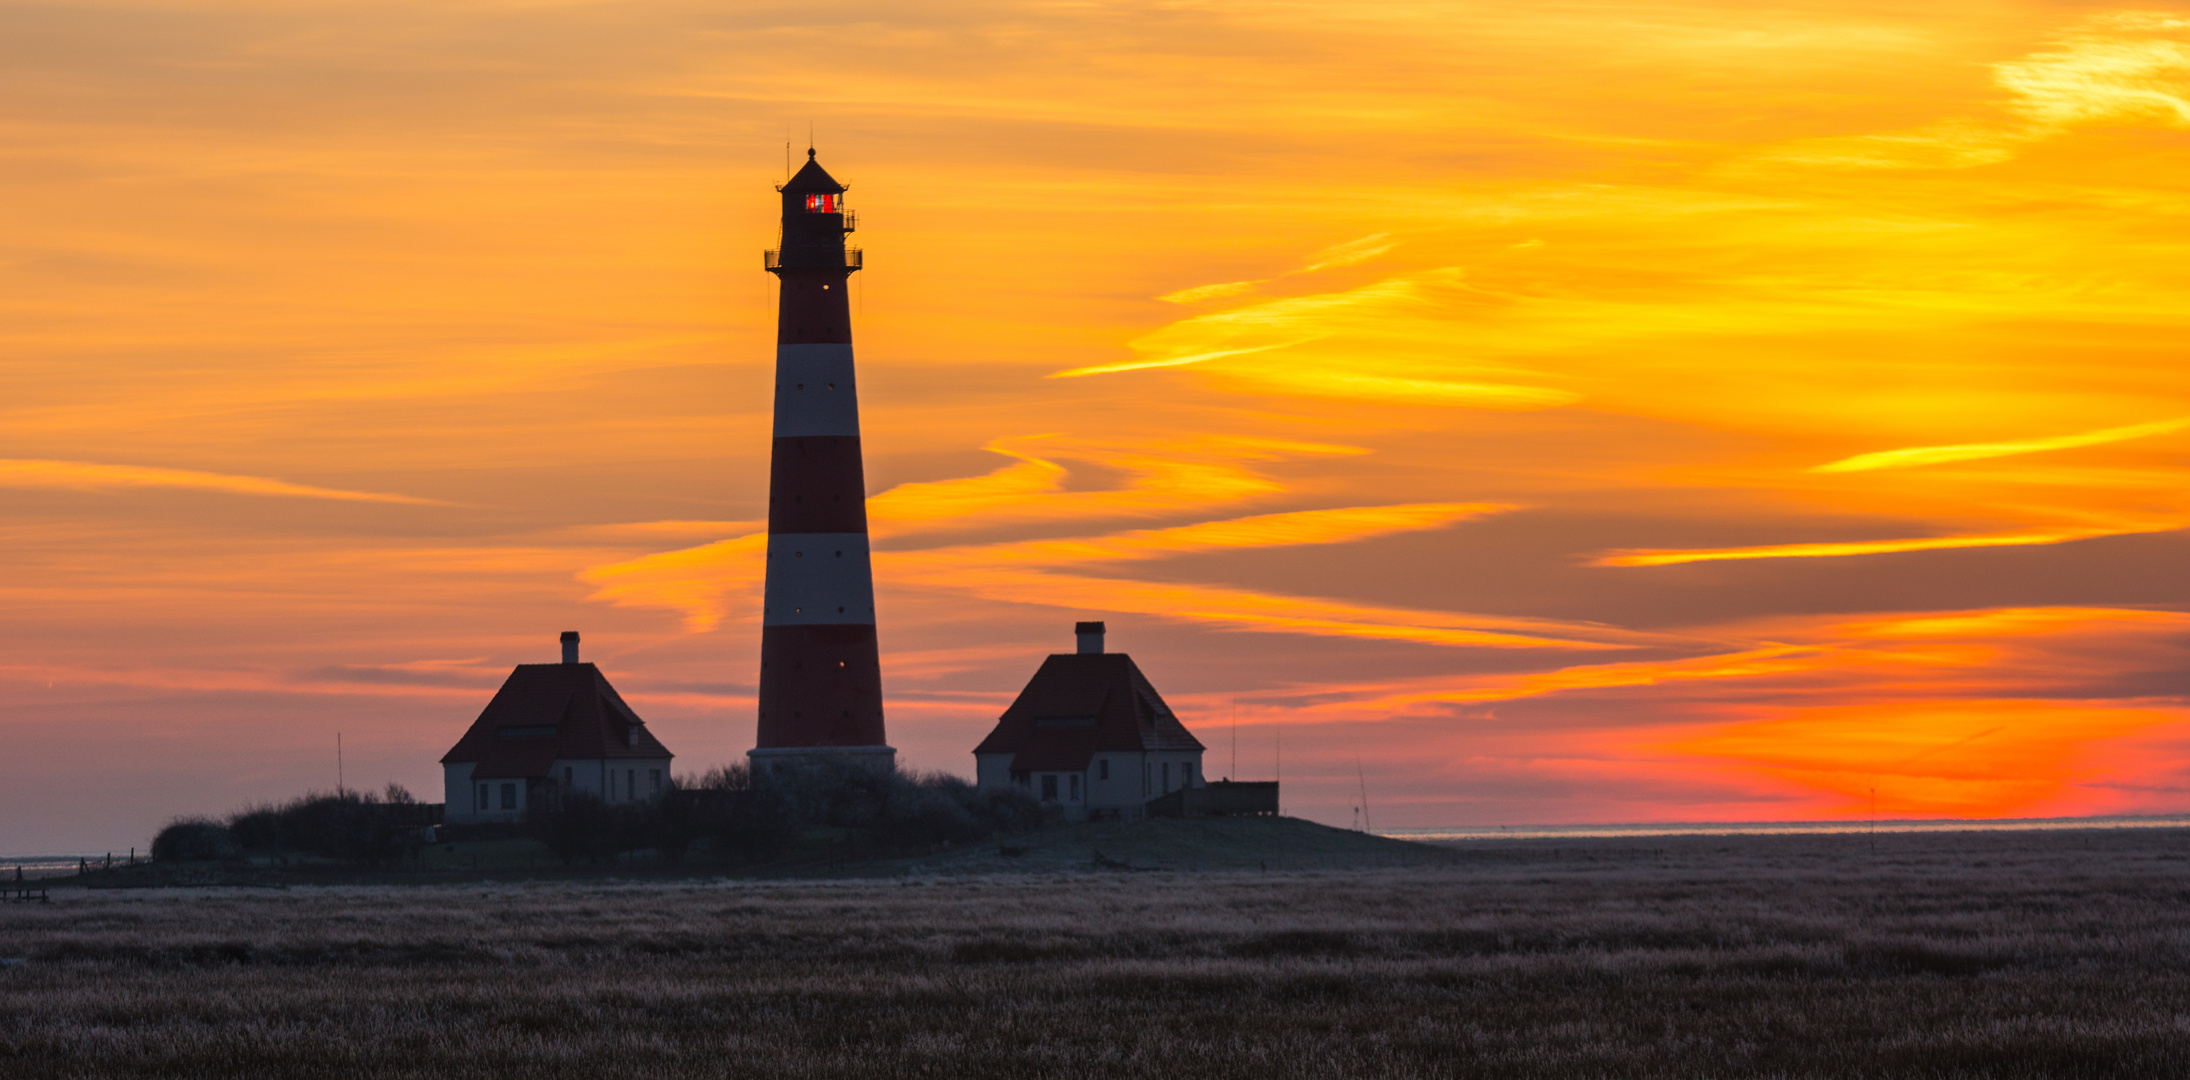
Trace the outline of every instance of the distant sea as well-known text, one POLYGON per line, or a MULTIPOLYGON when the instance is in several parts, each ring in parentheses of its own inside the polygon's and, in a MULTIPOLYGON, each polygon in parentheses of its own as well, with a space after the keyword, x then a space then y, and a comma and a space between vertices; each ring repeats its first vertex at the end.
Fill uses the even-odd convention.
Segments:
MULTIPOLYGON (((79 859, 88 860, 94 868, 102 865, 107 853, 103 851, 95 853, 54 853, 11 855, 0 855, 0 880, 13 880, 19 866, 26 878, 49 877, 75 874, 79 868, 79 859)), ((114 852, 114 861, 118 866, 127 860, 126 852, 114 852)), ((140 850, 136 856, 139 862, 148 861, 148 854, 140 850)))
POLYGON ((1373 830, 1379 835, 1411 841, 1445 841, 1513 839, 1574 839, 1692 835, 1853 834, 1876 832, 1967 832, 2149 828, 2190 828, 2190 815, 2165 816, 2109 816, 2066 818, 2000 819, 1900 819, 1774 822, 1711 822, 1580 825, 1534 825, 1385 829, 1373 830))

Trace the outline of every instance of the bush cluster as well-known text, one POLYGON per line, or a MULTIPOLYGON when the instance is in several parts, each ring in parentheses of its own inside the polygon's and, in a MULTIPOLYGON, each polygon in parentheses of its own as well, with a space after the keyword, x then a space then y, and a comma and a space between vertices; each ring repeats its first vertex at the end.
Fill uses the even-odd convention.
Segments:
MULTIPOLYGON (((763 863, 816 847, 856 854, 914 853, 1036 828, 1045 822, 1041 804, 1020 792, 982 792, 956 776, 879 771, 827 762, 806 762, 754 771, 741 763, 673 781, 661 797, 642 804, 612 805, 585 793, 572 793, 531 813, 523 828, 566 864, 604 862, 631 851, 652 850, 674 865, 699 846, 724 862, 763 863)), ((397 864, 422 838, 429 810, 393 783, 383 792, 314 793, 280 805, 251 806, 222 820, 199 817, 175 819, 153 841, 153 859, 165 862, 225 860, 247 855, 305 855, 369 868, 397 864)))
POLYGON ((725 862, 756 863, 782 858, 803 843, 821 842, 867 854, 918 852, 1035 828, 1044 822, 1041 804, 1019 792, 982 792, 954 775, 885 772, 828 762, 806 762, 755 771, 742 764, 718 768, 700 776, 676 779, 658 800, 634 806, 612 806, 583 793, 564 796, 560 805, 531 814, 531 833, 566 863, 603 861, 624 852, 651 848, 672 864, 681 864, 694 846, 703 844, 725 862))
POLYGON ((161 830, 152 844, 153 860, 164 862, 228 859, 248 854, 273 856, 304 855, 369 867, 399 863, 428 822, 425 810, 403 787, 391 783, 383 793, 344 791, 311 793, 284 804, 249 806, 221 821, 200 817, 177 819, 161 830))

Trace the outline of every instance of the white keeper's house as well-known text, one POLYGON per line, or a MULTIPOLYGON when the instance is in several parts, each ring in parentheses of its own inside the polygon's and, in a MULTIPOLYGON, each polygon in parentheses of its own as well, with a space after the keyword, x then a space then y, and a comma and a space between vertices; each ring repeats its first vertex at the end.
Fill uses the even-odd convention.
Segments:
POLYGON ((593 664, 578 661, 578 633, 562 633, 563 663, 518 665, 467 732, 443 758, 445 781, 445 820, 451 823, 510 822, 522 820, 528 810, 556 804, 565 793, 586 793, 612 804, 647 801, 660 795, 668 783, 672 756, 593 664))
POLYGON ((1078 651, 1049 656, 990 733, 975 749, 978 788, 986 790, 1014 787, 1060 809, 1068 820, 1142 817, 1149 801, 1186 787, 1201 788, 1203 745, 1187 730, 1127 654, 1104 652, 1105 626, 1100 622, 1077 623, 1078 651))

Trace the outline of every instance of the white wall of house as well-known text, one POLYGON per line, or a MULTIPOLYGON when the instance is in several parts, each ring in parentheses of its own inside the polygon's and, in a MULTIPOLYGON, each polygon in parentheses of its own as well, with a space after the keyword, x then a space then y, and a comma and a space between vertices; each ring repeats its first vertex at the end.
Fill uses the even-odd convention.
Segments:
MULTIPOLYGON (((583 792, 616 804, 649 801, 668 788, 671 759, 557 760, 548 774, 565 792, 583 792)), ((529 806, 525 779, 473 781, 474 763, 451 763, 444 766, 444 817, 453 824, 521 821, 529 806)))
POLYGON ((476 797, 471 780, 473 762, 444 764, 444 820, 453 823, 468 823, 478 820, 475 816, 476 797))
POLYGON ((472 779, 473 763, 453 763, 444 766, 445 795, 444 820, 454 823, 511 822, 522 820, 527 808, 527 784, 523 779, 477 780, 472 779))
POLYGON ((656 759, 621 759, 557 760, 551 768, 551 776, 565 791, 588 794, 613 804, 649 801, 665 791, 670 779, 670 758, 656 759))
MULTIPOLYGON (((1095 754, 1084 772, 1048 771, 1029 773, 1022 790, 1034 798, 1060 808, 1068 820, 1079 821, 1100 813, 1131 819, 1141 817, 1148 801, 1185 786, 1205 787, 1200 752, 1103 751, 1095 754), (1044 797, 1054 784, 1055 798, 1044 797)), ((977 754, 977 787, 984 790, 1005 788, 1012 784, 1010 754, 977 754)))

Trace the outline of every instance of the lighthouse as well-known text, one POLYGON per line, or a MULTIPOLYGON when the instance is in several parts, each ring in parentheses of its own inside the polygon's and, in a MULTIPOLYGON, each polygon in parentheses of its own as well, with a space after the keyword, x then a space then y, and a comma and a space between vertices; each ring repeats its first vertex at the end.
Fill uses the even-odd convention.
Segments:
POLYGON ((764 265, 780 282, 757 741, 750 755, 756 767, 787 759, 831 758, 885 770, 893 769, 895 751, 885 742, 873 585, 864 501, 864 482, 847 283, 861 266, 861 252, 845 242, 856 221, 842 203, 846 188, 820 167, 811 148, 808 161, 781 189, 781 246, 764 254, 764 265))

